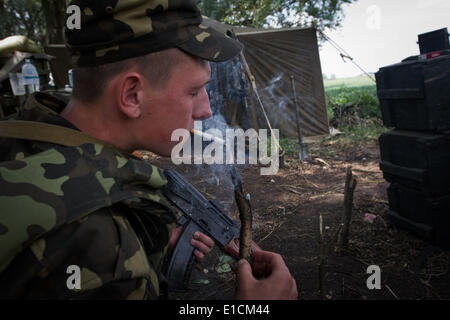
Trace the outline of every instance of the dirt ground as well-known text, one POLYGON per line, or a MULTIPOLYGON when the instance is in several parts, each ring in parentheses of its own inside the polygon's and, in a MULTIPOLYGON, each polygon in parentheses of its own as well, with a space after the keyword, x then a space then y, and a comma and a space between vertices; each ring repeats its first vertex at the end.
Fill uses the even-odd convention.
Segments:
MULTIPOLYGON (((285 156, 285 164, 275 176, 262 176, 257 165, 236 166, 243 179, 244 189, 250 193, 254 219, 253 224, 253 238, 263 249, 281 253, 296 280, 299 291, 299 299, 363 300, 386 299, 450 299, 450 253, 439 249, 410 234, 391 225, 387 217, 388 206, 387 191, 388 183, 384 180, 379 167, 379 147, 376 140, 359 143, 343 143, 339 137, 308 145, 313 161, 301 163, 296 156, 285 156), (339 254, 335 252, 335 236, 339 227, 343 210, 345 177, 349 165, 357 181, 357 186, 354 194, 353 213, 350 228, 348 249, 339 254), (371 265, 378 265, 381 271, 381 289, 369 290, 366 283, 369 276, 366 269, 371 265), (329 252, 321 255, 319 220, 321 214, 323 219, 324 252, 329 252), (323 267, 323 292, 319 287, 319 266, 321 260, 323 267), (371 223, 364 219, 366 213, 377 216, 371 223)), ((224 254, 217 246, 203 263, 194 266, 190 281, 190 290, 184 293, 171 293, 169 299, 210 300, 232 299, 235 288, 235 275, 221 262, 224 254)), ((174 166, 169 159, 158 158, 150 154, 145 154, 151 162, 166 168, 175 168, 183 174, 209 198, 216 198, 231 216, 237 220, 237 210, 231 197, 232 189, 225 173, 216 170, 211 173, 195 165, 174 166)))

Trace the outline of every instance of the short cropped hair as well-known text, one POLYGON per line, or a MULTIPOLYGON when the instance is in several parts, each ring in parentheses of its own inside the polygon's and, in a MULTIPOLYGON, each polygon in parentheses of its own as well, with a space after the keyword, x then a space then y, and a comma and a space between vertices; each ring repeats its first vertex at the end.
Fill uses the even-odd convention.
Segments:
POLYGON ((183 61, 183 53, 177 49, 173 48, 153 53, 108 64, 93 67, 73 68, 73 86, 72 97, 76 100, 84 102, 96 102, 103 94, 107 84, 116 76, 126 71, 134 69, 148 80, 151 85, 158 89, 164 89, 168 82, 175 66, 183 61))

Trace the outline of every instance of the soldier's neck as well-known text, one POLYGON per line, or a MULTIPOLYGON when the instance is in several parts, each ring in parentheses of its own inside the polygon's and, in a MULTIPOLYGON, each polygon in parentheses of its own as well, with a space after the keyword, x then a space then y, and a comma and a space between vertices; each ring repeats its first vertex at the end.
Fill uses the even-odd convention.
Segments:
POLYGON ((91 136, 108 143, 123 151, 132 152, 133 148, 129 143, 125 134, 126 130, 120 126, 123 125, 115 118, 113 112, 104 109, 109 105, 101 102, 94 105, 74 100, 71 99, 65 109, 62 111, 61 116, 72 123, 83 132, 91 136))

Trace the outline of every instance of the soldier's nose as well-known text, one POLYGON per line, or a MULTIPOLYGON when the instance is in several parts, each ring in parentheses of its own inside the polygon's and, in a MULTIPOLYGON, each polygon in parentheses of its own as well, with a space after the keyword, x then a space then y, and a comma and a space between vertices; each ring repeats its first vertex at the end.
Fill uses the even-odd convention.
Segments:
POLYGON ((212 116, 212 112, 211 110, 208 96, 206 96, 206 98, 198 107, 193 115, 193 118, 196 120, 204 120, 209 118, 212 116))

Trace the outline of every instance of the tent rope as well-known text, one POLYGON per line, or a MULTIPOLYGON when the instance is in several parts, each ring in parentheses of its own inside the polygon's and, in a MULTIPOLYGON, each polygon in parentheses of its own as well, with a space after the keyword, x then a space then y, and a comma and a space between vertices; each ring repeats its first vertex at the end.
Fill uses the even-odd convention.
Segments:
POLYGON ((268 117, 261 99, 257 89, 256 82, 256 81, 250 70, 246 60, 245 57, 241 51, 241 57, 244 63, 247 75, 251 83, 253 91, 260 107, 262 110, 264 116, 269 128, 272 137, 273 137, 278 149, 283 154, 283 150, 280 144, 273 131, 270 121, 268 117))
POLYGON ((353 64, 357 67, 368 77, 374 82, 376 83, 376 80, 367 72, 353 60, 355 59, 353 58, 341 47, 334 41, 324 33, 320 30, 318 30, 321 35, 339 52, 341 57, 344 61, 345 63, 345 58, 349 59, 353 64))

